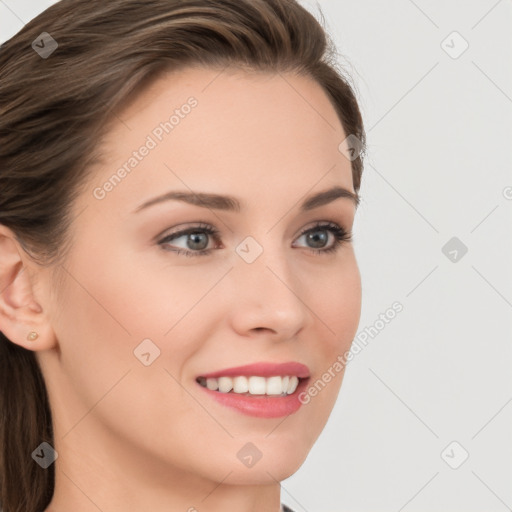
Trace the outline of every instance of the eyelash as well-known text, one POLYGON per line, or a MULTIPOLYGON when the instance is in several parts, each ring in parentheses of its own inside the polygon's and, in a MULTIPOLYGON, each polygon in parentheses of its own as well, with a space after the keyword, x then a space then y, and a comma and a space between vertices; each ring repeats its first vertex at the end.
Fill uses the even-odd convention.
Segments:
MULTIPOLYGON (((334 243, 327 249, 308 249, 315 254, 329 254, 335 252, 340 248, 342 244, 347 243, 352 241, 352 233, 347 232, 344 228, 333 222, 318 222, 315 226, 305 229, 300 233, 299 238, 305 234, 312 232, 324 230, 329 231, 334 235, 334 243)), ((206 233, 214 238, 217 243, 219 242, 219 231, 208 224, 202 224, 174 233, 168 235, 157 243, 164 248, 163 246, 170 241, 192 233, 206 233)), ((175 253, 179 255, 183 255, 190 257, 207 255, 214 249, 206 249, 195 251, 180 249, 164 249, 175 253)))

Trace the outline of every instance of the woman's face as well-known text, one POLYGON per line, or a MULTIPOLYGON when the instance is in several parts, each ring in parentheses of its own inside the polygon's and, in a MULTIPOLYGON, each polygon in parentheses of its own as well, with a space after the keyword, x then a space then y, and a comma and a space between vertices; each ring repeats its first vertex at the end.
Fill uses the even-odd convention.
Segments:
MULTIPOLYGON (((337 148, 346 137, 328 97, 314 80, 289 74, 250 74, 229 70, 190 69, 161 78, 127 105, 104 141, 104 162, 93 169, 84 193, 74 202, 73 245, 61 269, 62 282, 57 291, 40 298, 55 334, 55 349, 38 353, 53 407, 56 451, 69 449, 86 464, 108 465, 106 459, 117 459, 119 472, 144 470, 145 479, 189 474, 210 481, 255 484, 282 480, 298 470, 330 416, 344 373, 332 371, 338 357, 348 351, 358 325, 361 305, 360 277, 351 241, 337 241, 335 227, 351 232, 356 205, 348 195, 337 195, 302 208, 311 196, 338 187, 353 192, 351 163, 337 148), (305 365, 310 378, 288 397, 244 396, 207 389, 197 382, 198 377, 256 363, 280 364, 290 362, 305 365), (301 406, 297 396, 331 368, 331 380, 301 406), (228 196, 240 204, 238 209, 229 199, 215 198, 203 203, 164 196, 175 192, 228 196), (192 234, 176 234, 192 228, 192 234)), ((269 375, 301 375, 296 367, 276 369, 269 366, 269 375)), ((279 380, 247 379, 251 385, 269 385, 270 394, 279 380)), ((264 376, 260 367, 240 375, 264 376)), ((217 378, 223 387, 231 381, 217 378)))

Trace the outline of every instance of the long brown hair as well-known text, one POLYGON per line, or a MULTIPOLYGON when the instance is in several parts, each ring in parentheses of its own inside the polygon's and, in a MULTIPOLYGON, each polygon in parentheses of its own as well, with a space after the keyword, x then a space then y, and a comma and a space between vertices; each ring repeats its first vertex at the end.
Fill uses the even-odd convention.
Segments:
MULTIPOLYGON (((71 222, 70 208, 87 176, 86 171, 98 156, 97 150, 115 111, 162 72, 197 65, 221 68, 231 66, 274 72, 292 71, 314 78, 327 93, 347 135, 352 135, 360 144, 358 158, 351 159, 353 183, 356 194, 360 188, 365 141, 363 123, 352 83, 338 67, 334 47, 319 22, 294 0, 70 0, 63 0, 48 8, 0 47, 0 223, 11 229, 26 252, 42 265, 58 266, 67 252, 71 222)), ((0 502, 4 512, 42 512, 53 497, 55 477, 54 463, 44 470, 32 460, 31 454, 44 440, 53 446, 51 409, 43 377, 34 352, 12 343, 0 332, 0 502)))

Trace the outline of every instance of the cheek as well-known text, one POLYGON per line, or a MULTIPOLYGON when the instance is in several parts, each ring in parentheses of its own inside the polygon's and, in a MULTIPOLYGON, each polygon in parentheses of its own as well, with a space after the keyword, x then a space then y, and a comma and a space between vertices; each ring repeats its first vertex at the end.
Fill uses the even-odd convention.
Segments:
POLYGON ((72 431, 76 437, 95 420, 108 427, 111 432, 135 445, 144 445, 146 451, 156 451, 155 439, 162 439, 162 425, 166 425, 165 444, 169 451, 164 455, 171 459, 177 454, 184 457, 183 440, 194 434, 208 439, 203 425, 194 426, 189 422, 177 422, 175 417, 190 418, 204 418, 204 412, 189 395, 181 384, 183 367, 198 348, 196 340, 205 339, 208 334, 192 323, 186 314, 219 277, 210 276, 212 283, 194 287, 177 271, 172 274, 178 278, 165 283, 160 272, 136 272, 137 265, 128 265, 116 254, 111 253, 108 259, 98 255, 86 261, 75 261, 67 267, 69 272, 64 291, 59 299, 60 315, 54 328, 61 347, 60 369, 66 385, 54 388, 68 408, 61 430, 66 433, 82 418, 88 418, 72 431), (160 352, 154 360, 154 348, 149 344, 151 364, 147 366, 133 352, 143 340, 150 338, 160 352))
POLYGON ((337 271, 330 270, 328 275, 316 276, 316 285, 311 282, 307 283, 310 290, 317 289, 318 293, 309 293, 312 301, 310 306, 317 318, 317 330, 309 353, 317 354, 314 379, 310 381, 304 400, 308 403, 303 407, 312 423, 307 427, 313 441, 325 424, 335 404, 344 378, 346 357, 356 333, 360 318, 361 308, 361 278, 354 254, 352 250, 339 266, 337 271))
POLYGON ((354 252, 350 249, 338 267, 326 270, 321 274, 316 274, 308 279, 306 290, 311 301, 310 306, 313 315, 315 315, 316 321, 323 333, 321 337, 324 355, 334 357, 348 349, 356 333, 360 318, 362 298, 361 293, 361 279, 354 252))
POLYGON ((131 367, 170 369, 179 380, 184 364, 199 347, 195 340, 208 339, 208 317, 215 314, 215 306, 208 300, 203 300, 203 295, 219 281, 226 269, 220 268, 206 274, 190 266, 172 268, 165 265, 159 268, 149 268, 143 257, 133 254, 129 257, 116 249, 116 243, 109 247, 108 254, 89 250, 87 260, 77 255, 82 254, 78 250, 74 259, 69 262, 65 290, 59 299, 59 318, 55 328, 59 343, 63 344, 64 368, 74 380, 81 379, 80 389, 90 388, 91 394, 87 401, 101 390, 107 389, 131 367), (141 363, 138 346, 149 347, 150 359, 156 361, 147 367, 141 363), (94 371, 94 380, 84 368, 94 371), (141 345, 148 338, 152 343, 141 345))

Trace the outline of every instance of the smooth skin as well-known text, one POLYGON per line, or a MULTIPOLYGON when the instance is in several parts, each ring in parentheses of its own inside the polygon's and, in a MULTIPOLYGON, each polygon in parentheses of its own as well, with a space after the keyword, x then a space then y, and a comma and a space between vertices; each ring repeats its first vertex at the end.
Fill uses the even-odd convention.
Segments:
MULTIPOLYGON (((321 254, 302 231, 330 221, 351 232, 357 207, 349 198, 341 198, 302 213, 298 206, 308 196, 337 185, 354 192, 350 162, 337 148, 346 135, 327 96, 316 82, 304 76, 250 72, 234 69, 218 70, 196 67, 165 75, 127 104, 104 140, 104 162, 91 169, 89 181, 73 206, 72 247, 62 266, 42 267, 33 262, 6 227, 0 225, 0 328, 13 343, 35 351, 46 381, 52 407, 57 453, 55 495, 46 512, 208 511, 279 512, 281 482, 299 469, 323 429, 335 403, 343 377, 342 371, 299 411, 285 418, 254 418, 214 402, 195 381, 197 375, 256 362, 300 362, 309 366, 312 384, 349 348, 357 330, 361 308, 361 282, 352 241, 345 241, 333 252, 321 254), (153 130, 193 96, 198 104, 101 200, 93 195, 146 140, 153 130), (136 211, 141 204, 173 189, 235 196, 241 204, 240 211, 227 211, 170 200, 136 211), (219 241, 207 234, 200 235, 210 253, 191 258, 172 249, 199 250, 187 235, 159 245, 165 235, 203 223, 219 230, 219 241), (160 349, 160 355, 147 367, 133 354, 137 346, 148 337, 160 349), (235 250, 250 235, 264 250, 254 262, 248 264, 235 250), (263 454, 255 466, 247 468, 236 454, 249 441, 263 454), (26 340, 30 330, 40 333, 35 341, 26 340)), ((327 237, 326 249, 334 244, 332 232, 317 228, 316 234, 327 237)))

